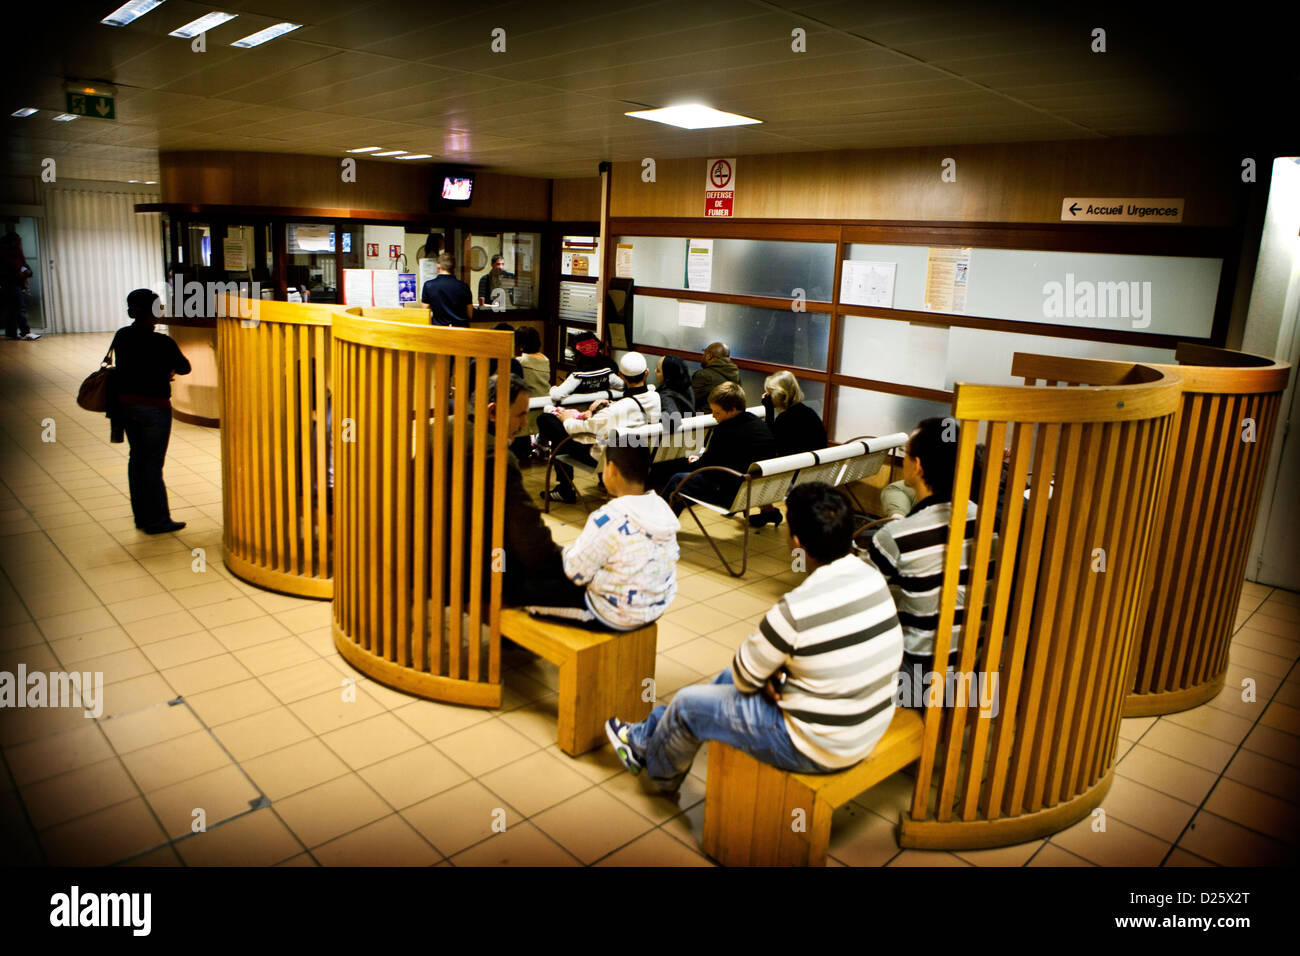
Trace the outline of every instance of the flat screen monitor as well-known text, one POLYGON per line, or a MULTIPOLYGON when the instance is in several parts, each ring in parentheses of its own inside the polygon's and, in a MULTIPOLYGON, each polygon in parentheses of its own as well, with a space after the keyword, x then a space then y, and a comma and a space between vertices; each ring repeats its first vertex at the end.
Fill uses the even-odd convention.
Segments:
POLYGON ((470 203, 474 184, 474 177, 464 175, 447 175, 442 178, 441 198, 444 202, 461 203, 470 203))

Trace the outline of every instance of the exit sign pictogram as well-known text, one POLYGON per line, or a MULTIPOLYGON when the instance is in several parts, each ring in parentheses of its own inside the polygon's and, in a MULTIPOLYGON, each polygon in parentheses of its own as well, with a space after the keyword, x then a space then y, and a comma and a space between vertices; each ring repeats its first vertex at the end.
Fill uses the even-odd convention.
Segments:
POLYGON ((66 112, 73 115, 110 119, 115 119, 115 100, 112 96, 100 93, 91 93, 66 91, 66 112))

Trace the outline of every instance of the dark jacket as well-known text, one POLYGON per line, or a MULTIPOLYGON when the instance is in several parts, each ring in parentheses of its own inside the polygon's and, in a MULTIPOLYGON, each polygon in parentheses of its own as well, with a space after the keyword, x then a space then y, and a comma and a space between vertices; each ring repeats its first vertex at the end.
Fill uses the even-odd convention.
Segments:
MULTIPOLYGON (((711 430, 705 451, 694 467, 723 466, 745 474, 752 463, 780 455, 774 436, 763 421, 750 412, 743 412, 714 426, 711 430)), ((710 473, 710 478, 731 497, 743 481, 721 473, 710 473)))
POLYGON ((695 407, 702 412, 708 411, 708 397, 714 387, 727 381, 739 384, 740 380, 739 370, 729 358, 715 359, 709 366, 702 368, 691 379, 694 396, 695 407))
POLYGON ((827 447, 827 434, 821 419, 811 407, 802 402, 793 405, 780 414, 776 414, 770 398, 763 398, 766 415, 766 421, 776 441, 781 456, 817 450, 827 447))
POLYGON ((120 400, 125 404, 169 404, 172 374, 189 374, 192 367, 172 338, 149 327, 133 324, 117 330, 111 345, 114 360, 113 387, 120 400))

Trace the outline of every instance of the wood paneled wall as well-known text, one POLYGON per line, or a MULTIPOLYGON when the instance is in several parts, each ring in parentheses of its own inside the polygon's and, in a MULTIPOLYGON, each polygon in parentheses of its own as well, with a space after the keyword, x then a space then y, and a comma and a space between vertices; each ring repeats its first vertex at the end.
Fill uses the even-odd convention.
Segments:
POLYGON ((600 218, 601 181, 599 177, 553 180, 551 220, 557 222, 586 221, 597 222, 600 218))
MULTIPOLYGON (((1115 140, 972 145, 753 155, 737 158, 735 212, 737 218, 764 219, 889 220, 975 222, 1060 222, 1061 200, 1067 196, 1185 198, 1184 225, 1227 226, 1235 224, 1254 184, 1240 182, 1241 156, 1226 147, 1186 139, 1132 138, 1115 140), (941 181, 943 159, 956 160, 956 182, 941 181)), ((641 162, 615 163, 612 180, 611 216, 703 218, 707 156, 687 159, 657 158, 655 183, 643 182, 641 162)))

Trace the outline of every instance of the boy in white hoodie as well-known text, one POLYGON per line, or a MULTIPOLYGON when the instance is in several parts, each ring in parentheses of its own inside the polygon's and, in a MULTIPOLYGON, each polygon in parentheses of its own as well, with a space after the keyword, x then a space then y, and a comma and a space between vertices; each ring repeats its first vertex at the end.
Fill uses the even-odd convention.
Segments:
POLYGON ((590 515, 582 534, 561 553, 568 587, 557 587, 555 605, 528 607, 529 613, 573 619, 593 626, 622 631, 636 630, 653 622, 665 612, 676 595, 675 569, 680 554, 675 535, 681 526, 664 499, 645 487, 650 461, 649 450, 638 445, 618 443, 616 434, 605 448, 605 484, 615 498, 590 515))

